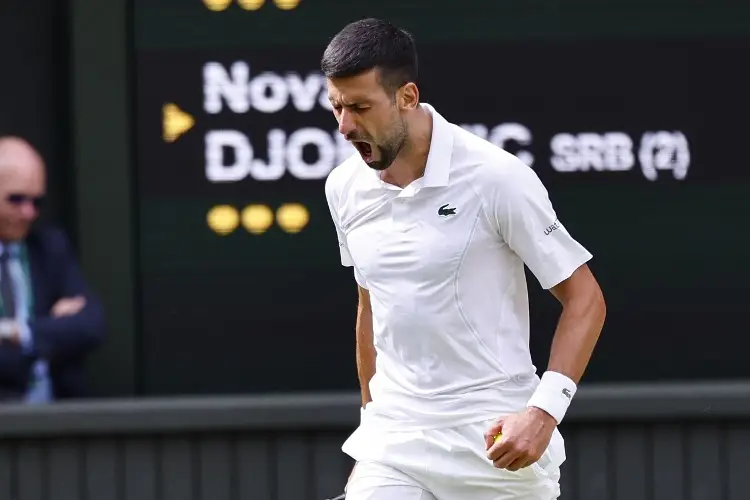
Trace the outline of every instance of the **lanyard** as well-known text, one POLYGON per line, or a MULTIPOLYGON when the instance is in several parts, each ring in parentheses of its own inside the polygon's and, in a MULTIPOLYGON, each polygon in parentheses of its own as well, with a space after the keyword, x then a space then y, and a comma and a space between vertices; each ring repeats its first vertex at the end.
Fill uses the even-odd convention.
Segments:
MULTIPOLYGON (((34 298, 31 287, 31 277, 29 260, 26 245, 20 245, 18 255, 21 266, 21 271, 20 282, 14 283, 15 289, 21 296, 23 301, 20 305, 25 305, 24 317, 28 319, 33 316, 34 306, 34 298)), ((2 302, 2 298, 0 298, 0 317, 4 312, 4 306, 2 302)), ((13 262, 12 257, 8 264, 9 271, 11 272, 13 262)), ((0 279, 12 279, 12 276, 3 276, 0 279)))

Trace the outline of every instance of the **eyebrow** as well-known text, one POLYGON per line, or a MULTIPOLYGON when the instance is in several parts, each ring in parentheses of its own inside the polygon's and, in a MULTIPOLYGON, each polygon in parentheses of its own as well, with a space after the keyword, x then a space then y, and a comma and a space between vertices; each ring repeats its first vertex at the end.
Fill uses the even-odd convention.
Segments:
POLYGON ((364 105, 371 105, 370 101, 366 99, 358 100, 352 101, 354 102, 345 103, 338 100, 334 99, 329 96, 329 102, 334 106, 338 104, 343 107, 352 107, 364 105))

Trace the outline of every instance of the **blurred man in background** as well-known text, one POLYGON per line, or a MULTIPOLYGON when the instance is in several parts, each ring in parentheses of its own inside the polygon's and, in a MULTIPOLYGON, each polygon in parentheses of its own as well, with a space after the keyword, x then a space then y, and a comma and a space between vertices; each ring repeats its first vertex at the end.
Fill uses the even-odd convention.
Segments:
POLYGON ((86 355, 101 342, 105 329, 104 316, 101 304, 86 286, 67 238, 61 230, 53 228, 31 228, 39 215, 46 188, 46 173, 43 159, 31 145, 18 137, 0 137, 0 402, 44 403, 62 399, 83 397, 87 395, 84 368, 86 355))

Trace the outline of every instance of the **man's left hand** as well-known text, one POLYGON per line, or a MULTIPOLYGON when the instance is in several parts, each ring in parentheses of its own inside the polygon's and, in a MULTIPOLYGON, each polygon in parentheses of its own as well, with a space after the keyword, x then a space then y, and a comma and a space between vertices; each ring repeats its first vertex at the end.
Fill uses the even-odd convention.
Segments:
POLYGON ((72 316, 79 313, 86 305, 86 300, 84 296, 76 296, 74 297, 68 297, 59 299, 53 306, 51 312, 51 316, 57 318, 69 316, 72 316))
POLYGON ((548 447, 556 425, 555 419, 543 410, 532 407, 498 420, 485 434, 487 457, 492 460, 495 467, 512 471, 517 471, 538 461, 548 447), (499 434, 503 435, 496 443, 495 438, 499 434))

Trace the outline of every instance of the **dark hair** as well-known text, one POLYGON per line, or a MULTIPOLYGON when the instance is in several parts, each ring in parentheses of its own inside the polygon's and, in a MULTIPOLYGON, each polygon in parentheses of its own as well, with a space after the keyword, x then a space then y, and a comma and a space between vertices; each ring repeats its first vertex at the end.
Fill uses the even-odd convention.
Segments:
POLYGON ((418 65, 415 44, 411 34, 383 20, 368 18, 348 24, 333 38, 326 48, 321 61, 321 69, 327 78, 344 78, 358 75, 373 69, 379 70, 381 85, 388 91, 393 92, 408 82, 415 82, 418 75, 418 65))

